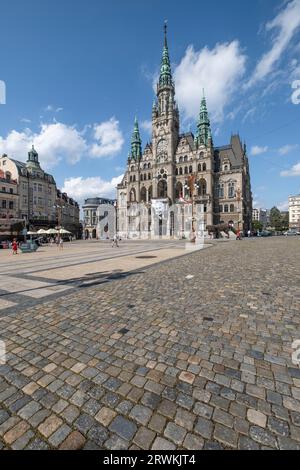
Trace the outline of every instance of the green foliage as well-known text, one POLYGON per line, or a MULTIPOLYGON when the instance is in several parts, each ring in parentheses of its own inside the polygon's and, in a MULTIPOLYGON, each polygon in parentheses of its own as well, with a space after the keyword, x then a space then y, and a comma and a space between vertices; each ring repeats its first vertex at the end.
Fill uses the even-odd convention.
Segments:
POLYGON ((277 231, 283 231, 288 229, 289 225, 288 214, 286 213, 281 213, 279 209, 275 206, 271 209, 270 214, 270 226, 277 231))
POLYGON ((12 224, 10 228, 10 230, 11 234, 16 233, 18 236, 20 233, 24 228, 24 223, 22 222, 17 222, 13 224, 12 224))
POLYGON ((252 226, 254 230, 258 231, 262 231, 263 229, 263 223, 259 221, 255 220, 253 221, 252 222, 252 226))

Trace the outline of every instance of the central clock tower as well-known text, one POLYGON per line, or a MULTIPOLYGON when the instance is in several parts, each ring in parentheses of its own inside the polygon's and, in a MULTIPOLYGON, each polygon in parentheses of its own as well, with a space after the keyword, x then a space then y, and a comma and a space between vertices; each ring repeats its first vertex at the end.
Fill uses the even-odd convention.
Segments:
MULTIPOLYGON (((157 98, 153 104, 152 113, 152 143, 154 166, 154 172, 153 176, 157 183, 157 179, 163 168, 164 173, 167 177, 167 184, 168 188, 167 195, 173 203, 174 197, 174 185, 175 183, 173 178, 175 165, 174 159, 179 137, 179 114, 178 107, 175 100, 175 88, 172 76, 167 40, 167 27, 165 23, 164 28, 164 45, 161 64, 159 80, 157 86, 157 98)), ((157 198, 157 193, 154 189, 153 198, 157 198)), ((154 184, 155 189, 158 185, 154 184)))

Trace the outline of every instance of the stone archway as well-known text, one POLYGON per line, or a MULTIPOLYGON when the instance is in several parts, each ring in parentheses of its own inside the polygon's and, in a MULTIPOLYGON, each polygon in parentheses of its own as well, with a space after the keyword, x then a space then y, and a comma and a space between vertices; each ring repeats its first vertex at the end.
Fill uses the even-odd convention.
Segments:
POLYGON ((164 199, 167 198, 167 184, 166 180, 162 179, 163 180, 160 180, 158 184, 157 189, 158 198, 164 199))

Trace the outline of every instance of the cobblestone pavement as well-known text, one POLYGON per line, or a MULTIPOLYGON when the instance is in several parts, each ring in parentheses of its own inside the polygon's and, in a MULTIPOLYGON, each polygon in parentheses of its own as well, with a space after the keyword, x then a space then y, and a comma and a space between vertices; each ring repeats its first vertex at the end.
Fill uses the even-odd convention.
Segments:
POLYGON ((40 304, 18 313, 1 313, 1 338, 7 345, 7 364, 0 366, 0 447, 16 449, 204 449, 300 449, 300 368, 292 363, 292 342, 300 337, 300 290, 299 286, 300 238, 278 238, 237 241, 216 244, 212 249, 197 252, 153 266, 123 279, 81 290, 75 290, 61 298, 40 304))
POLYGON ((101 284, 122 276, 127 275, 128 271, 136 270, 158 262, 185 254, 185 245, 182 241, 156 240, 152 241, 134 240, 126 240, 121 242, 118 248, 111 248, 111 241, 87 241, 65 243, 65 248, 61 251, 55 246, 43 246, 35 253, 12 256, 11 250, 0 250, 0 313, 19 310, 30 307, 45 301, 63 296, 71 289, 85 288, 91 285, 101 284))

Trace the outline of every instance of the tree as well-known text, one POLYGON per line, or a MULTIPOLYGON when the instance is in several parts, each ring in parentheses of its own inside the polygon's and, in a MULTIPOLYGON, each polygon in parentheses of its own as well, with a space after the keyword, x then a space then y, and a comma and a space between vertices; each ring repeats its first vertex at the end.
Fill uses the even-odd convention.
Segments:
POLYGON ((253 220, 252 222, 252 226, 255 231, 262 231, 263 229, 263 223, 257 220, 253 220))
POLYGON ((20 233, 24 228, 24 223, 22 222, 15 222, 17 223, 13 223, 10 228, 11 235, 13 235, 13 233, 17 233, 18 236, 20 233))
POLYGON ((274 206, 270 211, 270 226, 279 231, 282 230, 282 216, 280 210, 276 207, 274 206))
POLYGON ((281 221, 282 229, 283 230, 288 230, 289 228, 289 213, 287 212, 285 212, 281 214, 281 218, 282 222, 281 221))

